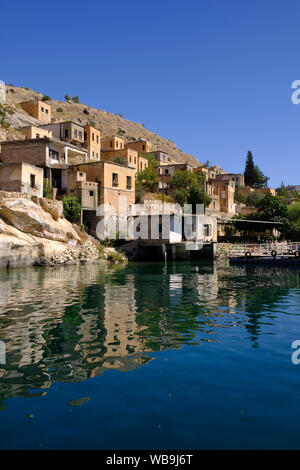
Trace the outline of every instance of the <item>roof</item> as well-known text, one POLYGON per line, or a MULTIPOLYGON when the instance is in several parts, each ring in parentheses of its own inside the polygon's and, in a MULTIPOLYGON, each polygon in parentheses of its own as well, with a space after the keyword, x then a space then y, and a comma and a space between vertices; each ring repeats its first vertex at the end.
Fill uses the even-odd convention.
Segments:
POLYGON ((231 223, 238 222, 255 223, 266 224, 279 225, 283 225, 283 223, 282 222, 264 221, 257 220, 243 219, 227 219, 217 218, 218 223, 231 223))

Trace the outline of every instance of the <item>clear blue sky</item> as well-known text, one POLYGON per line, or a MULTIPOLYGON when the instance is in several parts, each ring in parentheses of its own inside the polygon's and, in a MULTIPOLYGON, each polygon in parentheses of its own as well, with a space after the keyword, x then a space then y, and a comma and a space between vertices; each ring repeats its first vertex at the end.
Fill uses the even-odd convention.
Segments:
POLYGON ((295 0, 219 0, 215 1, 193 0, 86 1, 82 2, 66 1, 39 2, 29 0, 16 5, 6 2, 1 5, 1 42, 0 79, 18 86, 27 86, 61 100, 66 93, 79 96, 81 102, 115 113, 121 113, 128 119, 144 123, 147 128, 166 138, 174 140, 180 149, 197 157, 202 161, 217 163, 229 171, 240 172, 244 170, 245 154, 251 149, 256 162, 270 179, 270 187, 281 183, 300 184, 300 106, 291 103, 291 83, 300 78, 299 46, 300 42, 300 2, 295 0))

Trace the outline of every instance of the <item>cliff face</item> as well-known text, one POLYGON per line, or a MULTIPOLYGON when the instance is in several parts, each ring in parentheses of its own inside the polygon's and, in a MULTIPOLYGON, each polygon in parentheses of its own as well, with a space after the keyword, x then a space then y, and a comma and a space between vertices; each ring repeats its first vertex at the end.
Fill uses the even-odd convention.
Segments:
POLYGON ((0 192, 0 267, 16 267, 29 266, 35 264, 43 264, 43 261, 54 259, 59 257, 62 263, 74 261, 74 257, 78 251, 86 251, 88 245, 88 252, 91 257, 96 259, 98 255, 97 249, 86 234, 81 234, 78 229, 64 218, 59 204, 45 199, 39 199, 31 200, 29 196, 16 193, 10 193, 0 192), (71 251, 73 258, 69 255, 71 251))
MULTIPOLYGON (((85 125, 89 122, 94 122, 95 127, 99 129, 102 137, 117 135, 125 140, 126 142, 141 138, 145 139, 151 142, 154 150, 160 150, 166 152, 172 160, 177 163, 187 162, 194 166, 199 166, 199 160, 195 157, 185 153, 180 150, 173 141, 165 139, 145 128, 142 123, 133 122, 126 119, 119 115, 113 114, 103 110, 99 110, 81 103, 65 102, 52 100, 47 102, 51 104, 52 112, 52 117, 64 121, 72 120, 81 125, 85 125)), ((17 127, 33 124, 38 124, 38 121, 26 113, 21 107, 19 103, 37 98, 41 99, 43 95, 27 88, 7 86, 6 91, 7 103, 14 109, 15 113, 9 120, 12 128, 8 131, 0 130, 0 141, 8 139, 20 138, 20 134, 17 130, 17 127)))

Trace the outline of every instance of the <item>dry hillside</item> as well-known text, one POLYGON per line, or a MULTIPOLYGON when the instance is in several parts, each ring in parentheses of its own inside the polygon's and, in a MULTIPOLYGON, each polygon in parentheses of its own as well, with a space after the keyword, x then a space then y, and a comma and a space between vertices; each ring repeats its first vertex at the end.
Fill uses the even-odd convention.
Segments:
MULTIPOLYGON (((52 117, 58 120, 72 120, 80 124, 84 125, 90 122, 101 131, 102 137, 118 135, 126 141, 130 141, 141 138, 145 139, 151 142, 154 150, 158 149, 167 152, 172 162, 187 162, 194 166, 198 166, 199 162, 195 157, 184 153, 179 150, 173 141, 167 140, 152 132, 144 128, 142 124, 127 120, 120 116, 79 103, 51 100, 52 112, 52 117)), ((9 130, 5 130, 0 127, 0 140, 17 139, 22 138, 22 134, 17 131, 17 127, 38 123, 38 121, 27 114, 21 107, 19 103, 35 98, 41 98, 43 95, 27 88, 16 87, 7 85, 6 89, 7 103, 15 110, 15 114, 9 119, 11 126, 9 130)))

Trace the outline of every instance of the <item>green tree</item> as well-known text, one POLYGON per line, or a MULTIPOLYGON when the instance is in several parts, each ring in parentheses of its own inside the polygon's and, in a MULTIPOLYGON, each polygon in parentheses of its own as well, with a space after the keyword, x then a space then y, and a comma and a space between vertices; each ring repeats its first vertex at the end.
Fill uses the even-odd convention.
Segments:
POLYGON ((74 221, 79 219, 81 214, 81 205, 77 198, 75 197, 64 196, 63 199, 63 207, 64 215, 69 222, 74 222, 74 221))
POLYGON ((141 189, 145 191, 150 191, 150 192, 154 190, 155 186, 158 182, 158 177, 156 169, 152 166, 150 164, 146 169, 138 173, 136 179, 136 185, 139 191, 139 189, 141 189))
POLYGON ((246 197, 246 205, 252 207, 257 207, 260 202, 263 198, 264 196, 261 194, 257 192, 250 192, 246 197))
POLYGON ((255 188, 263 188, 267 186, 268 177, 265 176, 258 166, 254 164, 253 156, 251 151, 248 151, 246 159, 245 171, 244 172, 245 184, 248 186, 255 188))
POLYGON ((246 162, 244 174, 245 184, 248 186, 252 187, 255 185, 256 179, 256 174, 255 167, 253 159, 252 152, 248 151, 246 159, 246 162))
POLYGON ((65 95, 65 99, 67 102, 71 101, 71 98, 69 94, 67 94, 65 95))
POLYGON ((279 199, 274 196, 270 194, 266 194, 257 205, 258 210, 257 214, 259 218, 263 220, 274 221, 275 217, 278 221, 278 218, 288 219, 289 212, 286 206, 279 199))
POLYGON ((193 208, 193 212, 195 212, 196 206, 198 204, 204 204, 205 207, 211 203, 211 199, 203 190, 203 176, 200 174, 190 172, 186 170, 177 170, 174 174, 171 181, 170 186, 174 191, 174 201, 182 206, 185 204, 192 204, 193 208))
POLYGON ((7 120, 8 117, 13 115, 14 114, 14 110, 12 108, 5 104, 1 104, 0 102, 0 126, 4 127, 8 127, 9 125, 8 121, 7 120))

